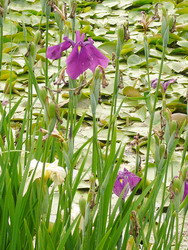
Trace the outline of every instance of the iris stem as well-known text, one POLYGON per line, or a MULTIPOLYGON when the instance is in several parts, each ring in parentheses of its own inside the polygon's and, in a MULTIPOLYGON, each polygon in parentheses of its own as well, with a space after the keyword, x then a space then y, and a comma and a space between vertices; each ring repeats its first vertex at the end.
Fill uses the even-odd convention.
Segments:
POLYGON ((179 229, 179 217, 177 211, 176 213, 176 231, 175 244, 175 250, 178 250, 179 249, 178 245, 179 247, 178 241, 179 243, 178 237, 179 239, 178 235, 179 229))
MULTIPOLYGON (((51 7, 46 3, 46 42, 45 40, 46 44, 46 52, 48 47, 48 43, 49 27, 49 20, 51 7)), ((45 63, 45 83, 46 87, 49 87, 48 71, 48 58, 46 58, 45 63)))
POLYGON ((147 175, 149 163, 149 157, 150 153, 151 141, 153 125, 155 114, 156 106, 158 98, 158 94, 160 85, 161 78, 163 67, 164 60, 165 56, 165 49, 163 46, 163 50, 162 55, 160 68, 159 75, 158 79, 157 86, 154 98, 153 111, 154 112, 151 112, 149 128, 148 137, 147 149, 146 156, 146 161, 145 165, 144 178, 143 182, 144 188, 146 187, 147 175))
POLYGON ((150 78, 149 67, 149 46, 146 34, 144 36, 144 48, 146 63, 147 76, 148 86, 149 92, 151 88, 150 82, 150 78))
POLYGON ((115 123, 115 121, 113 121, 113 118, 116 112, 117 100, 118 92, 119 74, 119 61, 120 53, 122 45, 120 38, 118 36, 118 40, 116 48, 116 54, 115 69, 115 73, 114 88, 113 92, 111 108, 110 117, 108 132, 107 138, 106 149, 106 159, 108 155, 108 153, 110 138, 113 138, 113 134, 115 123), (112 131, 112 136, 111 134, 112 131))
POLYGON ((4 17, 0 16, 0 76, 1 76, 2 62, 2 57, 3 43, 3 18, 4 17))

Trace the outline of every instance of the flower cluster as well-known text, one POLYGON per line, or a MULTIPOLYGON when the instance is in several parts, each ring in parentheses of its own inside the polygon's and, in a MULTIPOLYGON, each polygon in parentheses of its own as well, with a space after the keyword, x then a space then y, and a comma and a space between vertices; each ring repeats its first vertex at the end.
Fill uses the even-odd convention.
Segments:
POLYGON ((123 198, 124 200, 128 193, 128 192, 133 190, 136 185, 141 181, 141 178, 135 175, 134 173, 130 172, 125 168, 123 169, 125 170, 119 172, 114 185, 113 192, 119 197, 123 190, 125 190, 123 196, 123 198))
POLYGON ((65 42, 55 46, 48 47, 46 55, 47 58, 55 60, 60 58, 62 56, 62 52, 66 50, 70 47, 72 46, 73 47, 72 51, 66 60, 67 68, 67 74, 68 74, 70 78, 75 79, 85 71, 88 69, 92 70, 94 72, 97 66, 101 66, 104 68, 108 67, 109 59, 107 58, 93 45, 94 41, 90 38, 89 37, 87 41, 84 41, 85 37, 85 34, 81 34, 80 31, 76 31, 76 42, 73 41, 67 37, 64 37, 65 42))
MULTIPOLYGON (((169 85, 177 81, 175 80, 177 79, 171 79, 167 81, 161 81, 160 83, 162 88, 165 93, 169 85)), ((157 87, 158 79, 157 78, 153 80, 152 79, 151 86, 151 87, 155 89, 157 87)))

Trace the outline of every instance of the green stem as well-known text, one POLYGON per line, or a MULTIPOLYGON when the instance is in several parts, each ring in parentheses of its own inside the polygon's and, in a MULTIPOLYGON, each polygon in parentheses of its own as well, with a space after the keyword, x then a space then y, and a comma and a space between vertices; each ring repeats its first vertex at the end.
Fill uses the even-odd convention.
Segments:
POLYGON ((148 42, 146 34, 144 36, 144 48, 145 54, 146 64, 147 76, 148 80, 147 78, 148 84, 148 89, 150 90, 151 89, 150 80, 149 65, 149 49, 148 42))
POLYGON ((71 214, 72 198, 72 194, 71 189, 72 185, 73 169, 74 168, 73 163, 74 144, 74 133, 73 133, 75 125, 76 109, 76 101, 73 88, 74 89, 76 84, 76 80, 73 80, 69 78, 69 84, 70 88, 69 95, 69 100, 68 117, 67 122, 68 148, 69 166, 67 166, 68 168, 68 178, 67 182, 68 188, 67 187, 68 201, 68 212, 70 216, 68 221, 67 226, 70 225, 71 219, 71 214))
POLYGON ((1 76, 2 62, 2 57, 3 43, 3 18, 4 17, 0 16, 0 76, 1 76))
POLYGON ((179 236, 178 238, 179 234, 178 236, 179 230, 179 217, 177 211, 176 214, 176 235, 175 240, 176 238, 175 243, 175 250, 179 250, 179 246, 178 248, 179 244, 179 236))
POLYGON ((93 113, 93 143, 92 158, 92 172, 94 176, 95 177, 96 177, 97 169, 98 160, 97 145, 97 128, 96 119, 96 115, 97 114, 93 113))
POLYGON ((162 73, 164 60, 165 56, 165 48, 163 48, 163 50, 161 62, 159 74, 157 86, 155 94, 154 102, 153 107, 153 112, 151 112, 150 122, 149 126, 148 139, 147 149, 146 156, 146 161, 145 166, 144 179, 143 183, 144 187, 146 187, 147 175, 149 163, 149 159, 151 143, 151 139, 152 133, 153 123, 155 115, 155 111, 158 98, 158 94, 159 90, 161 77, 162 73))
MULTIPOLYGON (((45 40, 46 44, 46 50, 47 52, 48 44, 48 37, 49 25, 50 9, 51 9, 50 6, 48 6, 47 2, 46 4, 46 42, 45 40)), ((45 83, 46 87, 49 87, 48 71, 48 58, 46 58, 45 63, 45 83)))
POLYGON ((179 247, 176 249, 180 249, 181 241, 182 243, 183 233, 185 222, 186 217, 186 213, 185 211, 183 218, 182 227, 181 228, 180 239, 177 247, 179 247))
POLYGON ((139 150, 140 149, 139 145, 136 145, 136 174, 138 174, 140 165, 140 161, 139 150))
POLYGON ((121 42, 119 38, 118 41, 116 49, 116 55, 115 70, 115 74, 114 87, 112 101, 110 117, 108 132, 106 146, 106 159, 108 154, 109 144, 110 138, 114 137, 111 134, 111 130, 113 134, 113 130, 114 132, 113 128, 115 124, 115 121, 112 122, 112 120, 116 111, 117 101, 118 92, 119 74, 119 60, 121 48, 121 42))

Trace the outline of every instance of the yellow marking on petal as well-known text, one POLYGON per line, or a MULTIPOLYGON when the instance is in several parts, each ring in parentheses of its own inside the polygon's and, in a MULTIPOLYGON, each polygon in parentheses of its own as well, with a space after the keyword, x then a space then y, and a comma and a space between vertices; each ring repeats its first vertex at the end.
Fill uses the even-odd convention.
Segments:
POLYGON ((81 48, 81 46, 78 46, 78 52, 80 52, 81 48))
POLYGON ((48 180, 50 178, 51 172, 50 170, 45 170, 44 177, 45 180, 48 180))
POLYGON ((122 184, 123 183, 123 179, 119 179, 120 183, 122 184))

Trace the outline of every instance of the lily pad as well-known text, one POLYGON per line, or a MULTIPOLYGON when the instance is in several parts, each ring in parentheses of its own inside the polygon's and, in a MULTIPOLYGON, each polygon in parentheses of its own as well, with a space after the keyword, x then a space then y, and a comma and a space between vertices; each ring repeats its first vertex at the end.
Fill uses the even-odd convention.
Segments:
POLYGON ((142 97, 142 96, 139 91, 139 90, 131 86, 128 86, 124 88, 123 91, 123 95, 127 96, 128 97, 142 97))
POLYGON ((132 55, 128 57, 127 62, 127 64, 131 66, 135 66, 139 65, 144 62, 144 59, 137 55, 136 54, 132 54, 132 55))

